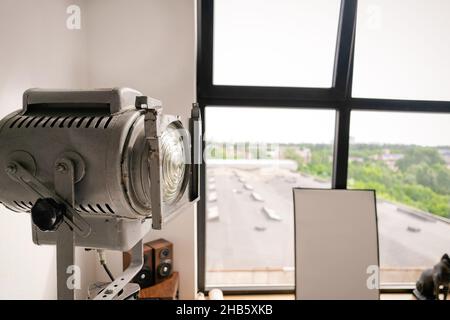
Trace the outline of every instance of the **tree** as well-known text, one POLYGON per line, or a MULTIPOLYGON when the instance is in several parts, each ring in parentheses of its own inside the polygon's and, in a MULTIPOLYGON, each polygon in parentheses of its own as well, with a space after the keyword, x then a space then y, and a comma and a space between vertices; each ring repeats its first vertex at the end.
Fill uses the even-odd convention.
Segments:
POLYGON ((396 162, 398 168, 402 171, 406 171, 409 167, 414 165, 425 164, 429 166, 432 166, 436 164, 440 164, 442 165, 446 163, 442 158, 439 153, 435 148, 425 147, 419 147, 415 146, 407 149, 405 152, 404 157, 396 162))

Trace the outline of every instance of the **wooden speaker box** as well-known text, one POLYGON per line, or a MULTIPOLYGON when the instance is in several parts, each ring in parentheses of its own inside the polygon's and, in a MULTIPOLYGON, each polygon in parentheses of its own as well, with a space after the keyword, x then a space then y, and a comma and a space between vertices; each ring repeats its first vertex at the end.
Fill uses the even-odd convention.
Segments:
POLYGON ((156 284, 161 282, 166 279, 172 274, 173 270, 173 244, 167 240, 161 239, 153 241, 146 244, 153 249, 154 283, 156 284))

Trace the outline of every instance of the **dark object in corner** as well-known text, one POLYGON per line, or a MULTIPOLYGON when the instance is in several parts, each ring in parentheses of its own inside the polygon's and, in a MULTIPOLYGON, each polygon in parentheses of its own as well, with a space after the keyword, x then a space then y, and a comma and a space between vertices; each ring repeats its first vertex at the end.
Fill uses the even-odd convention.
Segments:
POLYGON ((446 301, 449 290, 450 280, 450 259, 447 253, 440 259, 442 260, 431 269, 428 269, 423 272, 420 277, 416 284, 416 289, 412 292, 418 300, 439 300, 439 295, 440 287, 443 286, 444 298, 446 301))

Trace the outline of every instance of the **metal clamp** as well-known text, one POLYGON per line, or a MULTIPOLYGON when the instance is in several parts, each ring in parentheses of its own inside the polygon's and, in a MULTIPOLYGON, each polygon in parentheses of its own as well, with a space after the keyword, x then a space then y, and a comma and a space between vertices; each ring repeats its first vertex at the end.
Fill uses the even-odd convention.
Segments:
MULTIPOLYGON (((64 223, 74 230, 77 234, 83 237, 87 237, 91 233, 91 228, 90 226, 73 207, 73 203, 69 203, 61 196, 50 190, 32 174, 20 164, 15 161, 10 161, 7 166, 6 171, 10 178, 18 182, 26 189, 35 194, 40 198, 53 198, 58 202, 66 206, 67 213, 64 217, 64 223)), ((57 167, 56 170, 55 180, 57 181, 58 171, 65 169, 57 167)), ((55 189, 57 184, 64 182, 55 181, 55 189)), ((70 165, 67 162, 66 165, 70 165)))
MULTIPOLYGON (((75 296, 74 285, 68 282, 68 272, 75 263, 75 252, 74 229, 69 225, 73 223, 73 216, 71 211, 66 211, 64 219, 67 223, 58 227, 56 231, 57 236, 56 240, 57 270, 57 292, 58 300, 74 300, 75 296)), ((75 168, 72 161, 62 158, 64 159, 58 159, 55 165, 54 178, 55 190, 58 196, 68 204, 67 208, 73 208, 75 196, 74 191, 75 168)), ((74 268, 73 272, 76 272, 74 268)))

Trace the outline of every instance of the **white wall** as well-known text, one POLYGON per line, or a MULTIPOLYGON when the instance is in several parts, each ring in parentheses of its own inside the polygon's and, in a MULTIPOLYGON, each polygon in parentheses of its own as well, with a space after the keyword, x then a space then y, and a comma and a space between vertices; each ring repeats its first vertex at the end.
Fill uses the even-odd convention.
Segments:
MULTIPOLYGON (((67 0, 1 0, 0 8, 0 117, 22 107, 22 92, 31 87, 83 87, 87 85, 86 40, 85 31, 71 31, 66 28, 66 7, 71 4, 83 5, 81 1, 67 0)), ((0 299, 56 299, 56 283, 55 248, 50 246, 37 246, 32 243, 31 234, 31 222, 28 214, 17 214, 0 207, 0 255, 2 263, 0 265, 0 299)), ((78 262, 84 272, 82 289, 78 294, 82 297, 88 281, 94 279, 95 271, 92 257, 77 249, 78 262)))
MULTIPOLYGON (((162 100, 165 112, 181 115, 185 121, 188 117, 191 103, 195 100, 195 0, 0 0, 0 118, 21 106, 22 91, 30 87, 46 87, 71 88, 127 86, 140 90, 145 94, 162 100), (81 30, 67 30, 66 25, 66 7, 74 3, 81 7, 81 30)), ((14 298, 51 299, 56 298, 55 259, 55 249, 51 247, 39 247, 32 244, 30 218, 25 214, 15 214, 0 208, 0 254, 2 261, 0 268, 0 299, 14 298)), ((196 212, 193 207, 175 219, 162 232, 151 232, 147 240, 163 237, 174 242, 175 258, 175 270, 180 271, 180 298, 193 299, 196 292, 196 212)), ((87 284, 95 280, 106 280, 104 273, 94 258, 94 253, 84 253, 78 249, 78 261, 83 271, 83 285, 79 296, 84 298, 87 284)), ((121 254, 113 253, 110 260, 112 270, 117 274, 121 269, 121 254)))
POLYGON ((89 64, 89 81, 91 86, 99 87, 120 86, 130 86, 148 95, 162 100, 165 112, 179 114, 185 119, 189 116, 190 105, 195 98, 195 0, 89 0, 88 4, 87 17, 89 64))
MULTIPOLYGON (((92 87, 126 86, 135 88, 145 94, 162 100, 165 112, 180 115, 185 120, 189 117, 190 107, 195 98, 195 0, 90 0, 87 13, 89 71, 90 73, 89 82, 92 87)), ((196 261, 196 211, 192 207, 170 222, 163 231, 150 233, 146 240, 162 237, 174 243, 174 269, 180 272, 180 298, 185 299, 194 299, 197 288, 196 261)), ((112 267, 116 274, 122 267, 120 254, 111 255, 112 267)), ((99 272, 104 278, 104 272, 99 268, 99 272)))

